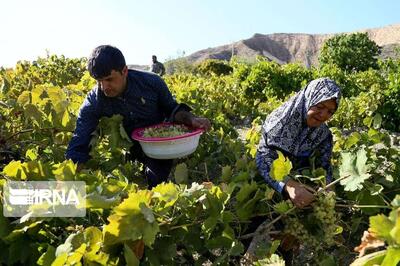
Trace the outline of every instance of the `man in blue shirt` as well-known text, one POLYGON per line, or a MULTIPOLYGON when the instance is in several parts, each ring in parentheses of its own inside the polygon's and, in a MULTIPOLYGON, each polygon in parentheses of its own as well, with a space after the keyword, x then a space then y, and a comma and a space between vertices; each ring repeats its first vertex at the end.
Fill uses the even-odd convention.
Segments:
MULTIPOLYGON (((91 76, 99 82, 88 94, 79 111, 75 131, 66 152, 66 158, 78 163, 78 169, 82 168, 83 164, 89 160, 91 134, 95 131, 101 117, 110 117, 116 114, 123 115, 123 125, 129 137, 134 129, 160 123, 166 119, 178 123, 182 123, 197 128, 210 129, 210 123, 208 119, 194 116, 186 104, 177 104, 164 81, 156 74, 134 70, 128 70, 122 52, 115 47, 108 45, 103 45, 94 49, 88 61, 88 69, 91 76)), ((160 160, 147 157, 143 152, 138 142, 132 140, 133 145, 131 152, 132 157, 145 165, 145 173, 149 186, 152 187, 166 180, 172 167, 172 160, 160 160)))

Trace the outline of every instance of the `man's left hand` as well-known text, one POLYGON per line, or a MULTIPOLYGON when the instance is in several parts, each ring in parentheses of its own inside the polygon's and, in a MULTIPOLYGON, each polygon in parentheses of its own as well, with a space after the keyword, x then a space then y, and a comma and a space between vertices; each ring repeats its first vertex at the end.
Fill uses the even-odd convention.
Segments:
POLYGON ((207 118, 199 117, 192 117, 191 122, 191 126, 195 128, 201 128, 207 131, 211 128, 211 124, 209 120, 207 118))

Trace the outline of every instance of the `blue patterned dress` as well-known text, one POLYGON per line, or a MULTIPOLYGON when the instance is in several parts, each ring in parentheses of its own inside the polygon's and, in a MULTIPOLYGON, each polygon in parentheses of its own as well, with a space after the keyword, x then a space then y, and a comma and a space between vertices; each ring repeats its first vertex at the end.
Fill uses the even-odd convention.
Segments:
POLYGON ((303 89, 274 111, 266 118, 262 128, 262 134, 256 157, 257 168, 267 183, 277 191, 281 193, 288 179, 278 182, 272 179, 269 174, 272 163, 278 157, 277 150, 281 151, 291 160, 294 165, 301 166, 307 165, 308 159, 315 151, 320 155, 316 158, 316 166, 324 168, 327 172, 327 181, 330 182, 332 175, 332 171, 330 161, 333 145, 332 140, 332 134, 325 123, 320 126, 315 128, 308 127, 306 123, 307 113, 310 108, 321 102, 332 99, 336 99, 336 107, 340 106, 339 105, 341 94, 339 86, 333 81, 327 78, 321 78, 312 81, 303 89))

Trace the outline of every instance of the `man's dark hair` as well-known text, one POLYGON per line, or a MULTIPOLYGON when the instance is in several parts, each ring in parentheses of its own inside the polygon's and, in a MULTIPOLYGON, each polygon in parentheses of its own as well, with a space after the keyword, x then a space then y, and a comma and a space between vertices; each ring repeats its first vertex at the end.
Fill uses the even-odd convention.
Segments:
POLYGON ((90 56, 88 60, 88 69, 91 76, 95 79, 100 79, 110 75, 112 70, 121 72, 126 65, 125 59, 122 53, 118 48, 108 45, 102 45, 95 48, 90 56))

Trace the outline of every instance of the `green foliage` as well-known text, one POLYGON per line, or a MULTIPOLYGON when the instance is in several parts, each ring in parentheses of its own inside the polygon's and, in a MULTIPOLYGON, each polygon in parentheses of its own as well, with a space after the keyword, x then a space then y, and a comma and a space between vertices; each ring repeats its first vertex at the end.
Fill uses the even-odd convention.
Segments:
POLYGON ((368 173, 368 168, 366 164, 367 159, 367 155, 365 149, 360 149, 355 156, 350 153, 342 153, 342 163, 340 167, 340 177, 347 177, 340 181, 341 185, 345 186, 344 189, 346 191, 351 191, 360 190, 364 181, 370 177, 368 173))
POLYGON ((292 168, 292 164, 290 160, 284 156, 282 152, 281 151, 277 151, 278 155, 277 159, 273 161, 270 172, 270 175, 274 180, 281 181, 289 174, 292 168))
POLYGON ((179 58, 169 60, 164 63, 164 65, 166 69, 166 74, 170 75, 175 74, 187 74, 192 73, 194 72, 194 68, 193 64, 189 62, 187 58, 183 57, 177 57, 179 58))
POLYGON ((204 75, 211 75, 213 74, 218 76, 223 75, 228 75, 233 72, 233 68, 228 64, 224 61, 215 59, 208 59, 201 62, 201 63, 196 66, 196 70, 200 73, 204 75))
POLYGON ((247 98, 252 99, 256 98, 263 102, 273 95, 279 98, 283 98, 289 93, 300 90, 309 80, 311 76, 311 72, 304 67, 294 64, 289 64, 281 68, 276 62, 260 61, 253 65, 247 77, 243 82, 243 86, 245 89, 245 94, 247 98))
POLYGON ((184 184, 188 183, 188 171, 187 167, 185 163, 180 163, 182 164, 178 164, 175 169, 174 176, 175 182, 179 184, 184 184))
POLYGON ((327 40, 322 47, 319 58, 319 62, 321 66, 332 64, 336 65, 341 69, 345 71, 365 71, 371 68, 378 68, 377 57, 380 52, 379 46, 374 42, 370 40, 367 33, 354 33, 352 34, 343 34, 337 35, 327 40))
POLYGON ((35 62, 19 61, 15 67, 15 71, 8 71, 4 69, 0 69, 0 78, 3 82, 3 86, 2 91, 5 92, 12 86, 19 87, 28 84, 31 86, 47 83, 56 86, 64 86, 78 83, 82 77, 86 69, 86 58, 74 59, 70 59, 63 56, 49 55, 45 58, 38 58, 35 62))
MULTIPOLYGON (((208 117, 214 127, 201 137, 200 145, 192 156, 178 161, 170 176, 178 185, 171 183, 162 184, 150 190, 145 188, 140 163, 125 163, 125 157, 131 144, 123 129, 121 115, 101 120, 92 142, 92 158, 85 169, 77 173, 75 164, 64 160, 64 154, 76 122, 76 114, 87 93, 96 82, 84 70, 81 59, 74 60, 61 57, 48 57, 37 63, 20 63, 16 69, 0 69, 0 187, 8 180, 81 180, 87 183, 87 216, 80 218, 55 218, 18 220, 0 216, 0 265, 62 265, 66 264, 101 265, 165 265, 238 264, 245 251, 242 242, 243 236, 250 233, 252 219, 266 219, 284 213, 287 217, 302 218, 302 227, 291 226, 295 235, 310 231, 319 244, 325 241, 321 253, 312 259, 332 264, 332 257, 323 256, 325 247, 334 243, 340 247, 335 250, 335 260, 339 265, 347 263, 366 226, 369 215, 374 215, 388 207, 397 208, 400 170, 400 153, 393 139, 381 129, 398 129, 400 101, 398 81, 399 61, 380 62, 379 68, 351 73, 334 65, 325 65, 319 69, 307 69, 297 64, 279 65, 271 62, 261 61, 251 64, 234 59, 229 64, 233 71, 222 75, 196 75, 184 71, 164 77, 177 100, 189 104, 196 115, 208 117), (340 106, 330 123, 338 128, 333 128, 335 144, 332 156, 334 179, 350 174, 348 178, 336 184, 337 199, 319 200, 307 215, 298 210, 291 212, 293 207, 270 188, 258 174, 254 159, 260 135, 260 126, 267 115, 312 79, 324 76, 331 77, 341 85, 344 95, 340 106), (237 127, 249 129, 245 134, 238 135, 237 127), (335 200, 340 201, 335 209, 335 200), (347 233, 341 238, 342 230, 347 233)), ((387 250, 374 257, 376 261, 388 263, 396 260, 399 231, 394 211, 371 219, 371 227, 388 245, 387 250)), ((315 190, 325 185, 325 172, 317 169, 306 169, 300 173, 291 171, 287 161, 273 168, 281 180, 285 175, 315 183, 315 190)), ((257 265, 283 262, 274 252, 278 244, 265 243, 267 247, 257 265)))
POLYGON ((359 245, 364 248, 369 245, 373 247, 385 246, 385 250, 378 251, 365 256, 358 259, 351 265, 375 265, 377 262, 381 265, 397 265, 400 261, 400 250, 397 245, 400 243, 400 218, 398 215, 398 207, 394 207, 387 217, 385 214, 379 214, 375 216, 370 217, 369 224, 369 228, 365 235, 370 236, 362 241, 366 242, 359 245), (372 245, 377 242, 379 244, 372 245))
POLYGON ((380 105, 379 111, 384 117, 384 123, 385 127, 396 131, 400 131, 400 60, 398 59, 396 60, 389 60, 381 65, 383 73, 386 77, 385 81, 387 85, 387 87, 384 91, 385 100, 381 106, 380 105))

